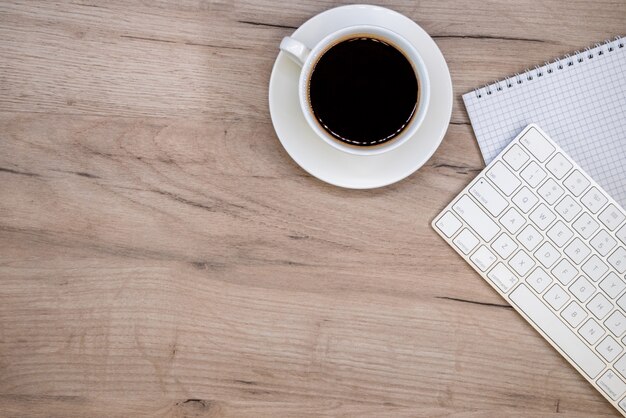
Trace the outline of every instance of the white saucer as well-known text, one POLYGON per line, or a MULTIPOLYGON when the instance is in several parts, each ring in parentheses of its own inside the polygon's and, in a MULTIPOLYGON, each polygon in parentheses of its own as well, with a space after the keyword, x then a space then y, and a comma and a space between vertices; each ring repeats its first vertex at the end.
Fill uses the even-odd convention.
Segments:
POLYGON ((407 17, 389 9, 367 5, 351 5, 334 8, 313 17, 296 30, 291 36, 311 47, 327 35, 347 26, 369 24, 385 27, 401 35, 414 45, 420 54, 427 68, 431 84, 430 106, 423 122, 416 134, 400 147, 380 155, 360 156, 349 154, 333 148, 316 135, 306 122, 298 101, 298 87, 299 67, 281 51, 278 55, 271 74, 269 90, 269 105, 274 128, 284 148, 294 161, 310 174, 325 182, 345 188, 362 189, 381 187, 400 181, 421 167, 435 152, 444 136, 450 120, 453 100, 451 77, 443 55, 431 37, 418 25, 407 17))

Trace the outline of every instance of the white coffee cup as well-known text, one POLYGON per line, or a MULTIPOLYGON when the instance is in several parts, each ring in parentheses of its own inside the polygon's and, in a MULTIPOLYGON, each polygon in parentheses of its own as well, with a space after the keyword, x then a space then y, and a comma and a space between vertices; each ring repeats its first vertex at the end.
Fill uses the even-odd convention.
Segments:
POLYGON ((381 154, 392 150, 400 146, 411 138, 416 132, 423 121, 426 114, 430 99, 430 84, 426 67, 415 47, 403 37, 388 29, 382 27, 370 25, 360 25, 347 27, 332 33, 327 36, 311 48, 301 42, 289 37, 283 38, 279 48, 301 67, 301 71, 299 79, 299 100, 301 108, 307 122, 320 138, 333 147, 337 149, 351 154, 364 156, 381 154), (308 98, 308 85, 313 71, 318 61, 332 46, 354 36, 370 36, 383 41, 393 46, 404 54, 414 69, 418 82, 419 94, 415 112, 409 122, 397 136, 390 140, 381 144, 373 146, 356 146, 340 141, 324 130, 317 120, 308 98))

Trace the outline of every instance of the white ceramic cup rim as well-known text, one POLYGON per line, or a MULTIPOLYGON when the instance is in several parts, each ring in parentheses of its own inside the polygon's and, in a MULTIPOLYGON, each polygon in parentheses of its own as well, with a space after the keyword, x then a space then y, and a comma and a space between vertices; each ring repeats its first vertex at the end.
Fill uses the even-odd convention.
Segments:
POLYGON ((355 155, 378 155, 392 150, 402 145, 414 135, 423 121, 426 114, 430 99, 430 85, 425 64, 414 46, 403 37, 388 29, 373 25, 356 25, 341 29, 328 35, 314 46, 310 52, 304 50, 298 58, 291 57, 297 62, 304 58, 303 54, 308 54, 302 65, 298 86, 300 107, 307 122, 320 138, 333 147, 339 150, 355 155), (419 95, 416 112, 409 123, 400 134, 388 142, 383 144, 365 147, 346 144, 335 138, 320 126, 310 106, 308 95, 308 83, 314 67, 321 55, 337 42, 351 35, 370 35, 381 38, 399 49, 407 58, 413 67, 419 82, 419 95))

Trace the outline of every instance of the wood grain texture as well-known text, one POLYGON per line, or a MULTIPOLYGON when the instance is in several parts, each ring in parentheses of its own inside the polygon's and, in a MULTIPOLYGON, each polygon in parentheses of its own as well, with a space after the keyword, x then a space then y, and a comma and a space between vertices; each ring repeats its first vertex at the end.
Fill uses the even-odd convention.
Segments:
POLYGON ((258 417, 263 416, 587 417, 616 416, 616 412, 430 229, 429 222, 484 166, 459 96, 474 87, 623 32, 626 6, 623 1, 402 1, 381 3, 409 16, 434 36, 450 66, 456 95, 451 126, 440 149, 422 169, 402 182, 379 190, 354 191, 335 188, 310 177, 288 157, 273 132, 267 104, 267 84, 280 39, 315 14, 343 2, 198 1, 102 2, 80 0, 72 2, 0 2, 0 416, 105 417, 150 416, 258 417))

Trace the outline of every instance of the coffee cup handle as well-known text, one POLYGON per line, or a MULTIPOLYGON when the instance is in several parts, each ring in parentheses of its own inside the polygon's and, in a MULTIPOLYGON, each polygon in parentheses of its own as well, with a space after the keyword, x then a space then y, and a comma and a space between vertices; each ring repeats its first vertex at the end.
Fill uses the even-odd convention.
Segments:
POLYGON ((288 57, 300 66, 303 66, 308 56, 311 51, 302 43, 290 37, 284 37, 281 42, 280 47, 281 50, 286 53, 288 57))

